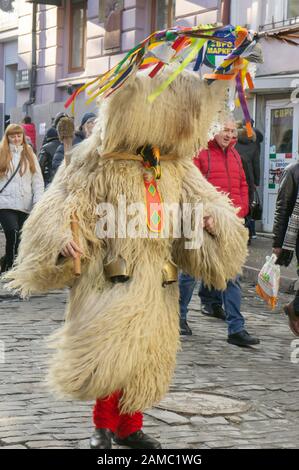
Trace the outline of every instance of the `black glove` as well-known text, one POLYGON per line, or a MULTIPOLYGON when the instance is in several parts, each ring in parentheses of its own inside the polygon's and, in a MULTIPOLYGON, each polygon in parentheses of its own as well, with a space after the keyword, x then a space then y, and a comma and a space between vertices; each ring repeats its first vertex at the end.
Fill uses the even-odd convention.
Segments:
POLYGON ((275 264, 277 264, 281 266, 285 266, 287 267, 291 263, 293 256, 293 251, 282 249, 282 250, 277 259, 275 264))

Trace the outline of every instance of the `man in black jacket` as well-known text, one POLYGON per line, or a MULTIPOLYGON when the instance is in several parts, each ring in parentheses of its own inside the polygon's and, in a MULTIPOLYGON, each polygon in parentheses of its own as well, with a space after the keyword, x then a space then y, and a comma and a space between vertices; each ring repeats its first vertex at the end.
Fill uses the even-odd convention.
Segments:
POLYGON ((45 143, 42 147, 39 154, 39 161, 41 168, 42 173, 46 187, 49 185, 52 179, 52 161, 55 153, 60 144, 61 144, 58 138, 58 134, 56 128, 49 128, 46 134, 45 143))
POLYGON ((249 191, 249 201, 250 205, 253 201, 255 188, 259 186, 260 182, 260 143, 263 138, 262 134, 258 131, 259 135, 253 130, 253 137, 248 138, 246 127, 238 128, 238 140, 235 147, 241 157, 244 170, 249 191))
MULTIPOLYGON (((236 149, 240 155, 242 160, 242 164, 244 169, 249 193, 249 204, 251 208, 254 199, 254 195, 256 190, 260 183, 260 156, 261 144, 263 140, 263 136, 258 129, 254 128, 253 132, 253 136, 249 138, 247 134, 246 126, 240 123, 238 130, 238 140, 235 146, 236 149)), ((252 238, 256 238, 255 227, 255 220, 253 220, 249 214, 246 221, 246 225, 248 226, 250 239, 252 238)), ((250 120, 253 126, 254 121, 250 120)))
MULTIPOLYGON (((283 248, 286 233, 288 228, 289 220, 293 212, 298 194, 299 186, 299 162, 294 162, 287 166, 282 176, 282 177, 277 198, 274 222, 273 231, 274 236, 273 241, 273 251, 278 257, 276 264, 288 266, 292 259, 293 251, 283 248)), ((290 328, 296 336, 299 336, 299 290, 297 286, 295 297, 289 304, 284 307, 284 311, 288 315, 290 328)), ((299 231, 298 231, 296 243, 296 252, 297 262, 299 266, 299 231)), ((297 273, 299 276, 299 271, 297 267, 297 273)))

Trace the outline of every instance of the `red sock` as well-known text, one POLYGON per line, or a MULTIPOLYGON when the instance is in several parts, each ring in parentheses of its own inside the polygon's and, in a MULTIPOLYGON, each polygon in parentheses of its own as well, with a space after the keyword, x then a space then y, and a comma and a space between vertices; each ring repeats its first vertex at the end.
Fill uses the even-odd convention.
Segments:
POLYGON ((93 421, 96 429, 103 428, 109 429, 113 432, 117 434, 119 438, 123 439, 129 435, 141 429, 143 422, 143 417, 142 413, 138 412, 131 414, 122 414, 119 412, 118 405, 121 394, 120 392, 116 392, 109 396, 100 400, 101 399, 96 400, 93 412, 93 421))
POLYGON ((128 414, 119 414, 119 424, 117 430, 117 436, 122 439, 126 438, 128 436, 133 433, 134 433, 142 428, 143 420, 143 416, 141 412, 134 412, 136 413, 128 414))
POLYGON ((97 399, 93 411, 93 421, 96 429, 103 428, 109 429, 115 433, 118 427, 120 418, 119 415, 118 404, 120 392, 116 392, 103 399, 97 399))

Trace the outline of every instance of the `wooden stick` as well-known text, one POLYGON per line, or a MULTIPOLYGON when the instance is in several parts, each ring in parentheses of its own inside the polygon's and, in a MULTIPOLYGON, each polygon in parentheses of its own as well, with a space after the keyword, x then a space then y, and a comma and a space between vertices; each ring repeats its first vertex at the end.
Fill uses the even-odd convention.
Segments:
MULTIPOLYGON (((73 237, 73 239, 78 246, 79 246, 79 228, 78 219, 76 213, 74 213, 72 217, 73 217, 71 221, 71 229, 73 237)), ((81 264, 80 255, 76 255, 78 256, 74 259, 74 273, 76 276, 80 276, 81 272, 81 264)))
MULTIPOLYGON (((72 148, 72 144, 74 129, 73 119, 66 117, 61 119, 58 125, 58 132, 60 140, 64 145, 64 155, 65 165, 68 166, 70 162, 70 153, 72 148)), ((72 236, 75 243, 79 246, 79 228, 78 219, 76 213, 72 213, 71 226, 72 236)), ((81 264, 80 255, 77 255, 73 262, 74 266, 74 272, 75 276, 80 276, 81 272, 81 264)))

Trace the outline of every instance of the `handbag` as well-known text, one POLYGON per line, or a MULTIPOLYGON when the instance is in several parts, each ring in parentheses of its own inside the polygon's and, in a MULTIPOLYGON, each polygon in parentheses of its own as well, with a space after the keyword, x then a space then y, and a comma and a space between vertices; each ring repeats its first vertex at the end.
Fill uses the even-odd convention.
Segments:
POLYGON ((0 190, 0 195, 4 190, 9 184, 15 176, 17 173, 20 167, 20 162, 19 162, 15 171, 14 172, 5 184, 0 190))
POLYGON ((261 204, 259 196, 257 191, 255 190, 254 194, 254 198, 253 201, 251 205, 251 209, 250 214, 252 219, 255 220, 261 220, 262 218, 262 213, 263 209, 261 204))

